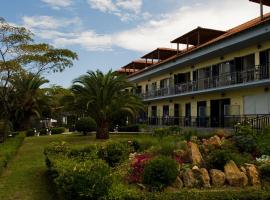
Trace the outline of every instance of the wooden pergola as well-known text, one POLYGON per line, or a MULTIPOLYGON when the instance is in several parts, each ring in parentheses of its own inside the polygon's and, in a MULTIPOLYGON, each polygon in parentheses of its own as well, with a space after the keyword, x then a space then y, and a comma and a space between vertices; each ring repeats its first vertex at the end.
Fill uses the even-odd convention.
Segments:
POLYGON ((150 59, 153 65, 155 59, 156 60, 159 62, 163 60, 165 60, 177 54, 177 50, 176 49, 166 48, 158 48, 154 50, 140 58, 144 59, 146 60, 144 61, 148 63, 148 59, 150 59))
POLYGON ((260 13, 261 19, 262 21, 264 17, 262 16, 264 15, 263 12, 264 14, 263 9, 263 5, 268 6, 270 6, 270 0, 249 0, 252 2, 260 4, 260 13))
POLYGON ((183 44, 187 45, 187 51, 189 48, 189 46, 197 46, 205 43, 226 33, 227 32, 223 31, 211 29, 199 27, 197 27, 197 28, 173 40, 171 43, 176 43, 177 45, 177 51, 179 51, 179 44, 183 44))
POLYGON ((156 63, 148 62, 147 62, 144 60, 135 60, 137 61, 132 61, 132 62, 126 65, 121 68, 126 73, 133 73, 148 67, 156 63))

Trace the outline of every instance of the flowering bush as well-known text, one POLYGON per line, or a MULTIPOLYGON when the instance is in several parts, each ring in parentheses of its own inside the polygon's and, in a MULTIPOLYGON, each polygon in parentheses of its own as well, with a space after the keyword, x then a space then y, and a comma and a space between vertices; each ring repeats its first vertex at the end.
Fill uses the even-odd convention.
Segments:
POLYGON ((129 178, 129 182, 133 183, 137 183, 142 182, 143 175, 145 166, 148 161, 152 159, 152 156, 148 154, 132 154, 130 157, 130 159, 134 159, 133 160, 131 164, 131 172, 129 178))

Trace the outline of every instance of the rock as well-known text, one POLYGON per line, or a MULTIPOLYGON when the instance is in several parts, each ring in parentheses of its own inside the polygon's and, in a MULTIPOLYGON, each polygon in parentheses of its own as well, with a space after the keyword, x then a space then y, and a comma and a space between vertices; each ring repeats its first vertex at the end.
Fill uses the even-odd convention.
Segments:
POLYGON ((207 188, 211 187, 210 184, 210 179, 208 171, 204 168, 202 168, 201 170, 200 168, 201 174, 201 178, 203 185, 203 187, 207 187, 207 188))
POLYGON ((193 166, 192 170, 199 170, 199 167, 195 165, 196 166, 193 166))
POLYGON ((199 146, 195 143, 190 142, 189 145, 189 150, 190 160, 192 161, 193 165, 201 165, 201 164, 203 161, 203 159, 198 147, 199 146))
POLYGON ((172 184, 173 189, 174 188, 180 189, 183 188, 183 184, 184 186, 183 182, 179 176, 175 179, 177 180, 172 184))
POLYGON ((246 164, 246 172, 248 173, 246 173, 249 180, 249 184, 253 186, 259 186, 260 184, 259 172, 258 171, 255 165, 251 164, 246 164))
POLYGON ((195 167, 192 168, 192 171, 194 175, 195 180, 196 178, 196 182, 195 186, 201 187, 205 187, 209 188, 210 186, 210 178, 207 170, 204 168, 199 169, 196 165, 195 167))
POLYGON ((240 169, 240 171, 244 173, 246 175, 247 175, 247 171, 246 171, 245 167, 241 166, 240 169))
POLYGON ((211 170, 210 171, 210 175, 212 182, 212 186, 216 187, 220 187, 224 185, 225 183, 225 175, 221 170, 213 169, 211 170))
POLYGON ((196 184, 196 180, 194 176, 193 171, 189 169, 190 170, 188 170, 184 172, 183 173, 183 182, 185 187, 193 188, 196 184))
POLYGON ((222 143, 221 142, 220 137, 219 137, 216 135, 212 137, 208 140, 209 145, 211 145, 219 148, 220 147, 222 143))
POLYGON ((224 167, 225 175, 226 179, 228 182, 230 186, 241 187, 246 186, 247 184, 247 180, 248 180, 246 175, 242 172, 241 172, 237 166, 234 161, 230 160, 229 163, 228 161, 224 167))

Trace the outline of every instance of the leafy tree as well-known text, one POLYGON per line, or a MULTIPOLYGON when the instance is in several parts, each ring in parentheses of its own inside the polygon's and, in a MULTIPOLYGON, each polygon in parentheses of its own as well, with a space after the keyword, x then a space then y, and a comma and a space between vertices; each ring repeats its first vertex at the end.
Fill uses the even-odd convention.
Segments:
POLYGON ((143 109, 143 104, 139 98, 126 89, 131 88, 134 86, 128 82, 124 76, 120 76, 116 73, 110 70, 107 74, 104 74, 100 71, 89 71, 87 74, 80 77, 73 82, 72 90, 74 94, 75 103, 79 104, 84 106, 84 111, 88 114, 96 121, 97 126, 97 130, 96 139, 109 139, 109 124, 113 116, 117 113, 123 112, 131 115, 135 115, 139 111, 143 109))
POLYGON ((13 122, 14 128, 18 129, 23 130, 30 128, 30 122, 32 117, 36 117, 40 118, 42 110, 48 109, 50 100, 48 96, 46 96, 44 89, 40 87, 49 81, 43 78, 38 75, 27 73, 18 75, 13 76, 10 82, 14 89, 11 94, 9 100, 12 105, 11 116, 10 120, 13 122))
POLYGON ((12 92, 13 94, 14 88, 11 82, 13 76, 20 75, 27 72, 31 72, 33 74, 39 75, 46 72, 46 73, 62 71, 66 68, 73 66, 73 60, 77 59, 77 54, 69 50, 65 49, 57 49, 50 45, 44 43, 40 44, 35 43, 33 39, 34 35, 28 30, 22 27, 18 27, 10 25, 2 18, 0 18, 0 87, 0 93, 1 111, 0 118, 9 119, 11 114, 12 106, 9 101, 12 92))

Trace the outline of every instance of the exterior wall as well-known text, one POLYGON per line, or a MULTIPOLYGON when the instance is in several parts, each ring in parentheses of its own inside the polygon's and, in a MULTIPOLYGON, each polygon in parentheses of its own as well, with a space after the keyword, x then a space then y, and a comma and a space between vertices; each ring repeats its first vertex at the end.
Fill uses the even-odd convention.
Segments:
MULTIPOLYGON (((255 53, 255 65, 259 65, 259 52, 265 50, 270 49, 270 41, 266 41, 266 42, 260 44, 261 48, 258 49, 257 45, 250 46, 249 48, 246 48, 239 51, 235 51, 229 54, 224 55, 222 61, 220 57, 216 57, 208 60, 207 61, 203 61, 199 63, 195 63, 191 66, 181 67, 182 68, 177 70, 170 72, 172 73, 168 73, 154 77, 149 80, 144 80, 137 83, 138 86, 142 86, 142 91, 145 92, 145 87, 148 83, 149 87, 152 83, 156 82, 157 84, 157 88, 159 88, 160 80, 167 78, 173 78, 175 73, 176 74, 181 73, 191 72, 195 70, 203 68, 223 62, 229 61, 235 58, 235 57, 239 57, 255 53)), ((191 74, 191 81, 192 79, 192 72, 191 74)))
POLYGON ((169 113, 170 117, 174 117, 174 104, 179 104, 180 106, 180 116, 184 117, 185 115, 185 104, 187 103, 191 103, 191 116, 197 117, 197 102, 200 101, 206 101, 209 110, 207 113, 209 117, 210 115, 210 104, 211 100, 228 99, 232 100, 231 101, 231 106, 233 106, 237 108, 239 107, 239 113, 236 108, 232 113, 229 114, 234 115, 243 115, 244 113, 244 96, 247 96, 260 94, 265 93, 265 87, 256 87, 254 88, 248 89, 236 90, 228 92, 223 93, 223 92, 216 93, 212 93, 187 97, 176 98, 168 100, 159 101, 151 102, 148 108, 149 117, 151 117, 151 107, 153 106, 157 106, 157 113, 158 117, 162 117, 163 110, 163 106, 165 105, 169 105, 169 113))

